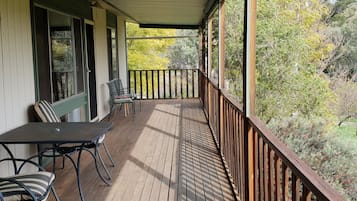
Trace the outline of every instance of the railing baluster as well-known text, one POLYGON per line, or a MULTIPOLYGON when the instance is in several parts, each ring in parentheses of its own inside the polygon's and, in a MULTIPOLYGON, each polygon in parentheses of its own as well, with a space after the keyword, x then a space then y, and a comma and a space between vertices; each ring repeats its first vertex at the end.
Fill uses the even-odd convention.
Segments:
POLYGON ((259 201, 259 143, 258 134, 255 130, 254 133, 254 171, 254 181, 255 179, 254 191, 255 195, 254 196, 255 199, 253 200, 259 201))
POLYGON ((160 70, 157 70, 157 74, 158 78, 157 77, 158 89, 158 99, 160 99, 161 98, 160 93, 160 79, 161 81, 160 76, 160 70))
POLYGON ((275 169, 276 167, 275 171, 276 169, 275 178, 275 182, 276 196, 275 196, 277 201, 280 201, 281 199, 281 159, 279 158, 275 155, 275 160, 276 162, 275 169))
POLYGON ((151 78, 152 92, 152 99, 155 99, 155 92, 154 79, 155 79, 154 72, 155 71, 151 70, 151 78))
POLYGON ((189 96, 189 91, 188 82, 189 84, 188 75, 188 70, 187 68, 185 72, 186 74, 186 98, 190 97, 189 96))
POLYGON ((172 98, 172 94, 171 83, 172 81, 171 76, 171 71, 173 70, 169 69, 168 73, 169 71, 169 94, 170 100, 172 98))
MULTIPOLYGON (((137 93, 137 78, 136 80, 137 75, 137 71, 136 70, 132 71, 134 72, 134 89, 136 95, 137 93)), ((140 95, 140 99, 142 99, 141 94, 140 95)))
POLYGON ((282 188, 282 192, 283 190, 282 195, 283 201, 288 201, 289 199, 289 171, 285 163, 283 163, 282 166, 282 176, 283 174, 282 183, 283 181, 282 188))
POLYGON ((175 79, 174 77, 175 87, 175 98, 177 98, 178 91, 177 87, 178 89, 177 84, 177 69, 174 70, 175 74, 174 72, 175 79))
POLYGON ((143 88, 142 75, 142 71, 140 71, 140 88, 141 96, 143 96, 143 88))
POLYGON ((163 70, 163 98, 166 99, 167 98, 166 95, 166 70, 163 70))
MULTIPOLYGON (((244 158, 244 143, 245 145, 244 138, 244 124, 245 124, 243 115, 241 115, 240 118, 240 131, 241 129, 240 138, 240 161, 241 159, 240 166, 240 178, 244 178, 245 174, 245 169, 243 160, 244 158)), ((244 179, 240 179, 241 196, 245 196, 243 195, 245 191, 243 188, 245 187, 244 179)))
POLYGON ((275 162, 275 154, 273 150, 270 150, 270 182, 269 186, 270 198, 271 196, 270 200, 275 201, 275 190, 277 189, 273 188, 276 186, 274 185, 275 179, 275 174, 274 176, 275 171, 275 167, 274 167, 276 163, 275 162))
POLYGON ((192 98, 193 98, 197 97, 195 95, 195 74, 196 70, 191 70, 191 72, 192 76, 191 74, 192 80, 192 98))
POLYGON ((305 185, 303 185, 302 200, 303 201, 311 201, 312 194, 310 190, 309 191, 305 185))
POLYGON ((300 201, 300 179, 294 174, 292 174, 292 201, 300 201))
MULTIPOLYGON (((180 69, 180 86, 181 92, 180 97, 183 98, 183 71, 184 70, 180 69)), ((216 109, 215 111, 217 111, 216 109)))
POLYGON ((264 144, 264 192, 265 196, 264 196, 266 201, 270 200, 269 191, 269 155, 268 144, 264 144))
POLYGON ((260 200, 264 201, 264 146, 262 137, 260 137, 259 140, 259 164, 260 186, 260 200))
POLYGON ((149 98, 148 85, 148 72, 150 71, 146 70, 145 71, 145 76, 146 90, 146 95, 147 99, 151 99, 149 98))

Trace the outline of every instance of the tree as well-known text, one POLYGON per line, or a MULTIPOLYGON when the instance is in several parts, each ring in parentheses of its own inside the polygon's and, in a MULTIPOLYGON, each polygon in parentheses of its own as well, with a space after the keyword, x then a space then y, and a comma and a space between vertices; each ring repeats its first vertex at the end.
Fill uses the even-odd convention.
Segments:
POLYGON ((329 28, 326 30, 326 34, 330 42, 334 44, 334 49, 330 53, 329 57, 326 58, 323 62, 322 69, 324 73, 333 78, 337 78, 342 77, 342 79, 347 78, 347 80, 351 80, 357 82, 357 14, 357 4, 356 0, 341 0, 331 5, 331 10, 329 14, 325 19, 327 23, 329 28))
MULTIPOLYGON (((167 51, 170 46, 175 43, 175 39, 127 39, 128 61, 128 66, 130 70, 139 69, 164 69, 168 68, 169 60, 167 56, 167 51)), ((139 28, 138 24, 127 23, 127 37, 143 37, 175 36, 175 29, 149 29, 139 28)))
POLYGON ((337 94, 336 112, 337 114, 340 118, 338 125, 340 127, 342 123, 350 118, 357 118, 357 83, 350 81, 347 82, 343 80, 340 80, 335 83, 335 90, 337 94))
MULTIPOLYGON (((257 5, 257 32, 256 36, 257 44, 256 62, 257 72, 257 79, 256 96, 257 106, 256 110, 259 117, 267 123, 274 118, 285 118, 297 113, 304 115, 306 117, 328 115, 327 101, 333 97, 328 81, 319 75, 319 67, 323 59, 328 56, 332 48, 332 44, 326 44, 323 36, 321 32, 325 27, 323 22, 321 21, 322 17, 328 13, 328 8, 317 0, 300 1, 286 0, 278 0, 266 1, 260 0, 257 5)), ((227 79, 236 80, 241 76, 243 45, 243 18, 239 13, 243 14, 244 1, 240 0, 227 1, 226 44, 228 53, 232 58, 227 57, 227 79)), ((234 91, 238 97, 242 97, 241 82, 239 79, 234 91)))
POLYGON ((176 32, 177 36, 187 36, 187 38, 177 38, 175 43, 169 47, 168 52, 168 58, 170 59, 169 66, 171 68, 196 68, 197 65, 198 55, 197 30, 177 30, 176 32))

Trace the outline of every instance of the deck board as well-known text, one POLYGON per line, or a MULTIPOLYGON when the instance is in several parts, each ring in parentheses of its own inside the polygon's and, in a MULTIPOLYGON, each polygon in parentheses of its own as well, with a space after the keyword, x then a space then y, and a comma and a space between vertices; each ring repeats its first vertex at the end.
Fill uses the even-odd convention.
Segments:
MULTIPOLYGON (((124 117, 123 111, 117 112, 112 120, 114 127, 107 135, 105 141, 116 163, 116 167, 109 167, 112 175, 112 186, 107 186, 99 179, 89 154, 84 153, 81 162, 81 174, 83 190, 86 201, 95 201, 99 200, 108 201, 128 200, 143 201, 168 200, 172 201, 181 200, 235 200, 212 137, 199 101, 195 99, 189 100, 166 100, 142 101, 142 111, 137 110, 135 117, 124 117)), ((73 168, 70 163, 66 163, 65 169, 56 170, 56 178, 55 187, 62 201, 71 200, 79 200, 73 168)), ((109 162, 103 152, 103 158, 109 162)))

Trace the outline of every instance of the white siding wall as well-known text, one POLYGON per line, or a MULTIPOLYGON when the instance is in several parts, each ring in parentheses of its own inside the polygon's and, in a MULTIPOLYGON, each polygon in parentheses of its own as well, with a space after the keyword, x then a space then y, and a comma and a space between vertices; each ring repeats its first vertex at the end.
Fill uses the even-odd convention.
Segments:
POLYGON ((106 10, 98 8, 93 8, 94 32, 94 38, 95 60, 96 73, 97 95, 97 103, 98 115, 99 119, 103 119, 109 112, 109 93, 108 88, 105 83, 109 81, 108 65, 108 55, 107 48, 106 25, 106 10))
MULTIPOLYGON (((28 122, 28 112, 29 108, 35 101, 33 57, 32 48, 31 29, 30 6, 29 0, 0 0, 0 134, 11 129, 24 124, 28 122)), ((36 147, 23 145, 12 145, 10 147, 17 157, 25 157, 34 152, 36 147)), ((11 174, 10 168, 5 164, 0 167, 0 176, 11 174)), ((0 158, 7 157, 6 151, 0 146, 0 158)))
POLYGON ((122 80, 124 87, 128 87, 127 85, 128 77, 127 79, 128 74, 127 61, 126 40, 126 23, 124 17, 118 16, 117 20, 118 34, 118 47, 119 69, 120 79, 122 80))

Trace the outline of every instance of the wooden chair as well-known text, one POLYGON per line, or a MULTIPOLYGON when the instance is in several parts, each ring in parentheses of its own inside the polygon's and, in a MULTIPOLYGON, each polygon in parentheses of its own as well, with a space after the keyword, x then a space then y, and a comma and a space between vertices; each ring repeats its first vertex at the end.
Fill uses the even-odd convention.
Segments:
MULTIPOLYGON (((41 120, 43 122, 52 123, 56 123, 61 122, 61 121, 58 117, 54 111, 53 107, 46 100, 42 100, 40 101, 35 103, 34 105, 34 109, 37 115, 41 120)), ((91 155, 98 158, 105 171, 107 176, 108 176, 107 180, 111 180, 111 176, 108 169, 103 160, 98 148, 101 146, 103 146, 106 153, 110 161, 112 166, 115 166, 114 161, 106 146, 104 142, 105 136, 104 134, 96 143, 85 144, 85 150, 90 151, 90 149, 94 149, 94 155, 91 151, 91 155)), ((66 154, 70 154, 75 152, 78 151, 78 145, 68 146, 70 145, 61 146, 63 145, 57 145, 51 149, 48 150, 53 151, 57 152, 56 153, 51 155, 54 156, 62 156, 66 154)), ((103 178, 101 173, 100 172, 98 168, 97 171, 100 177, 103 181, 109 185, 109 183, 103 178)), ((55 168, 55 159, 53 162, 53 168, 55 168)), ((51 154, 47 154, 50 158, 51 154)), ((64 156, 62 160, 64 161, 64 156)), ((63 167, 64 166, 64 162, 63 163, 63 167)))

